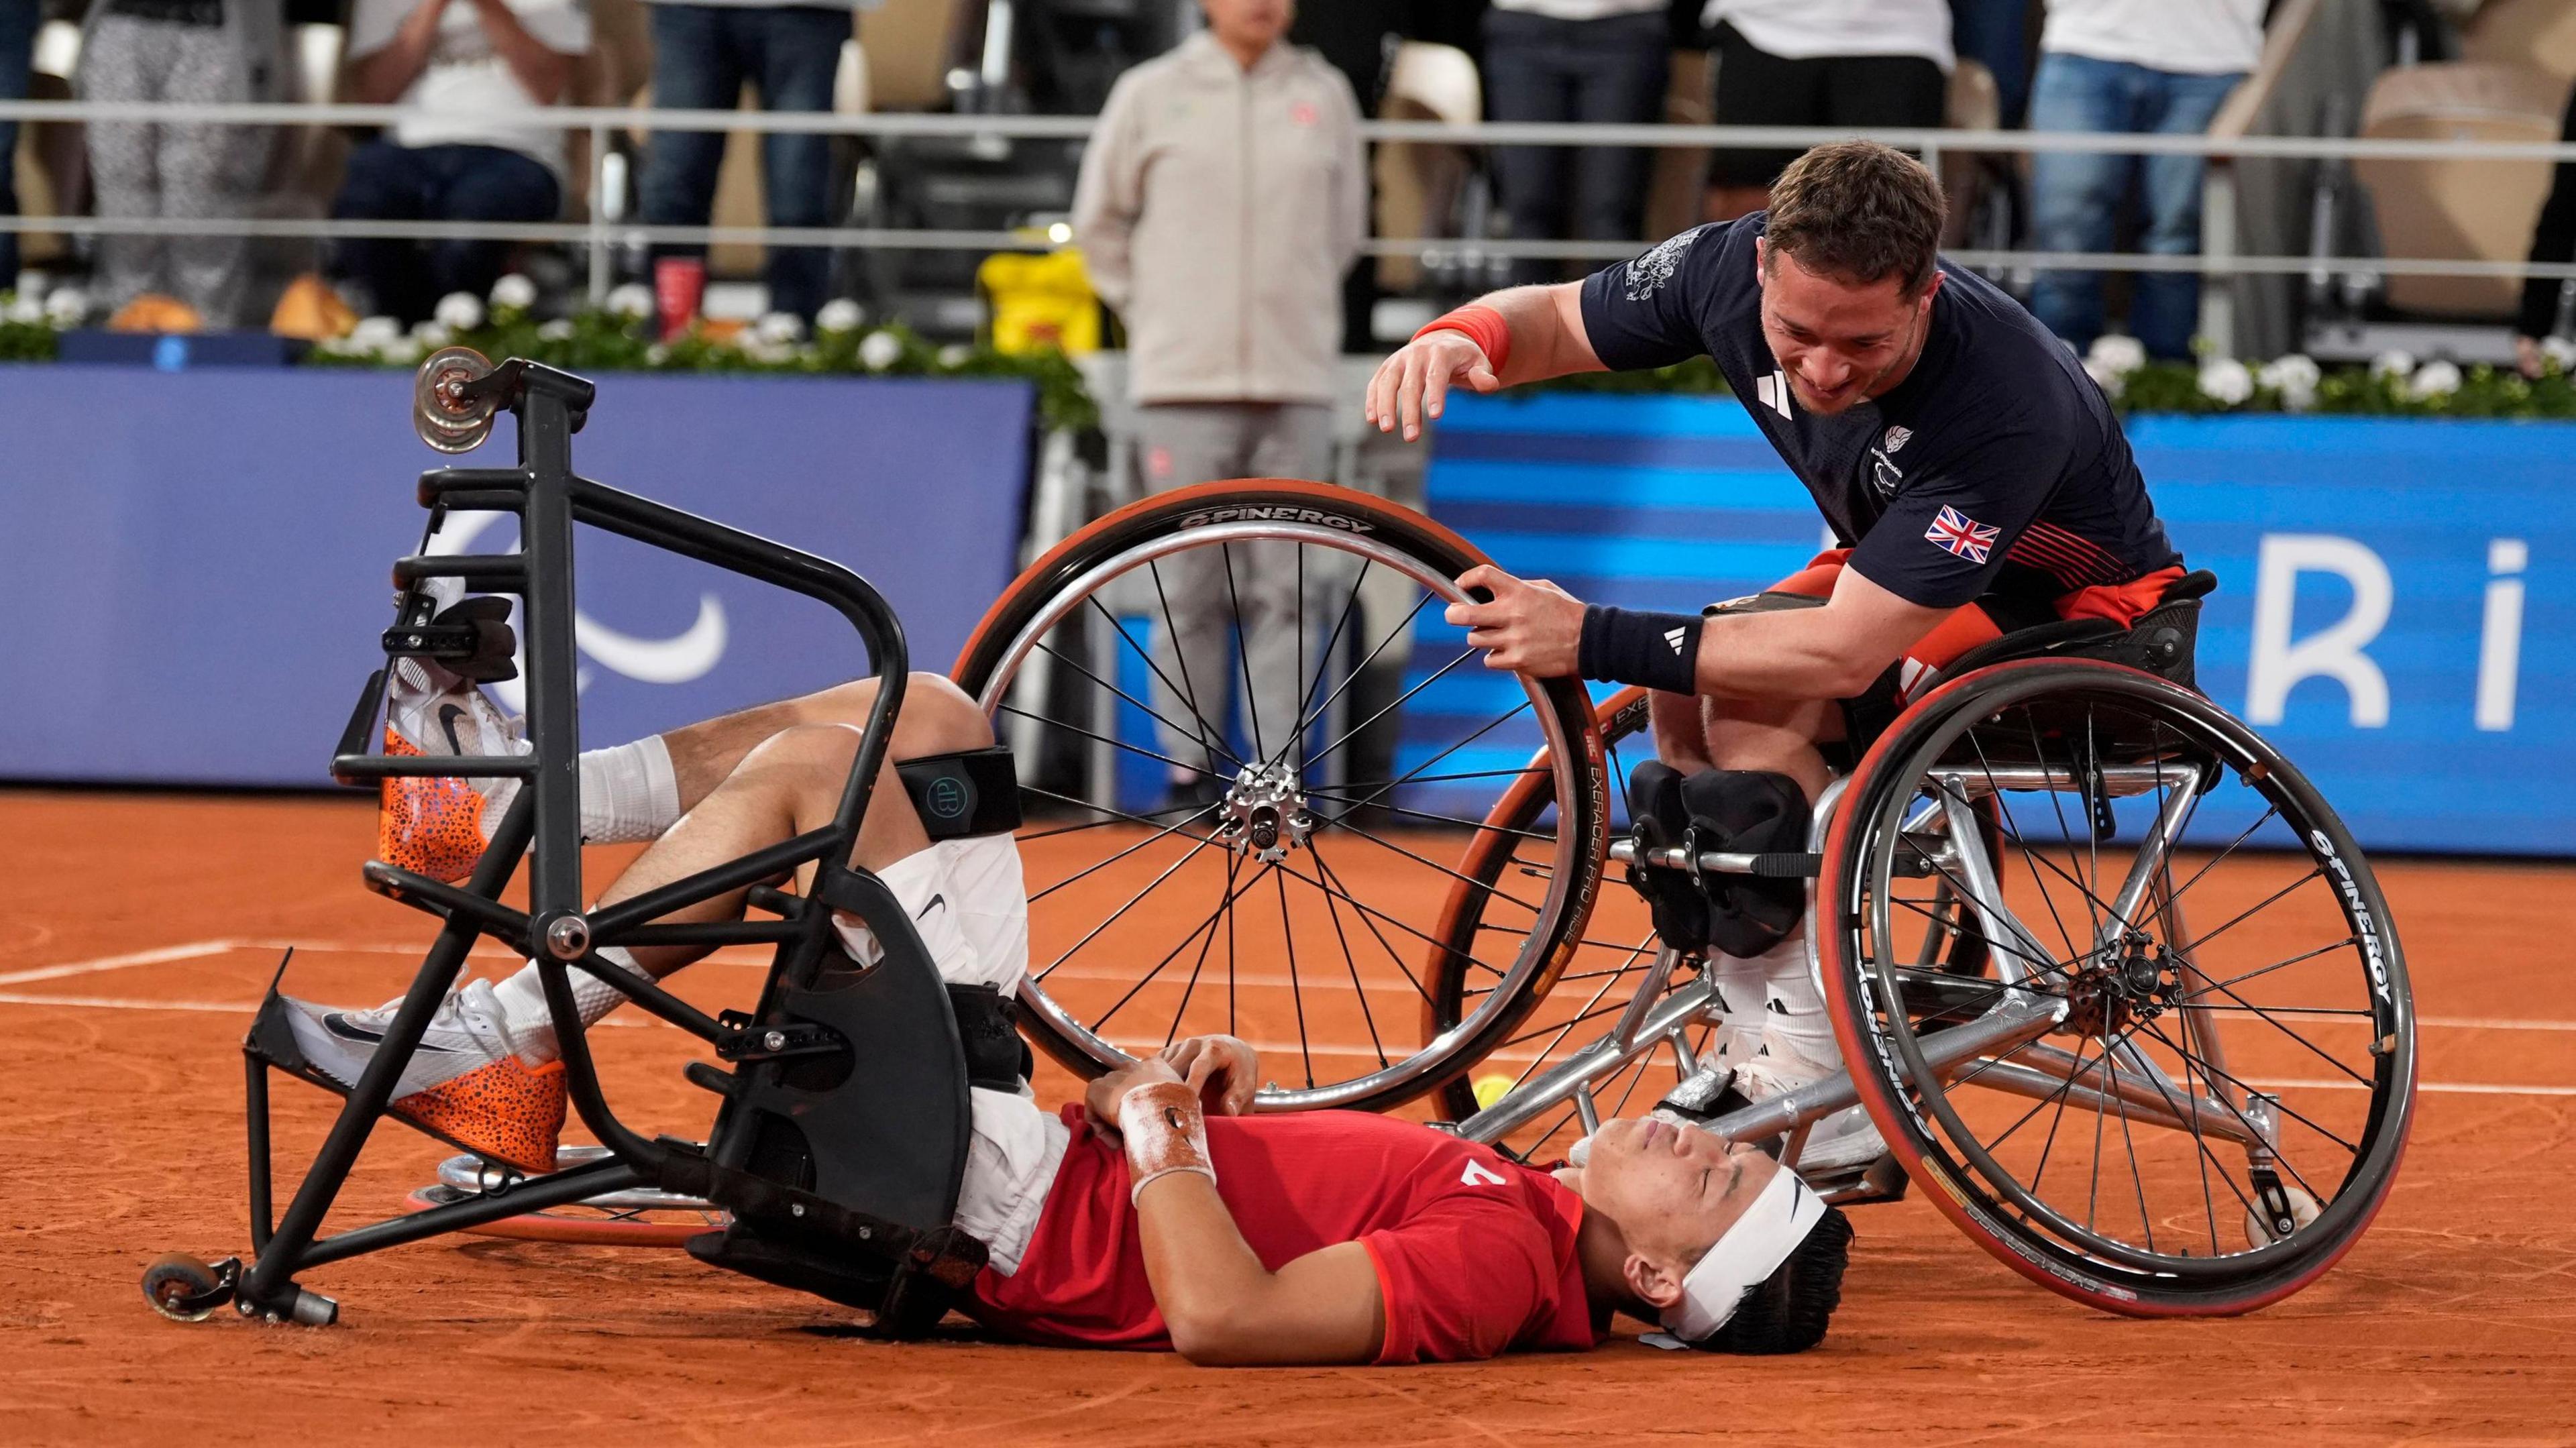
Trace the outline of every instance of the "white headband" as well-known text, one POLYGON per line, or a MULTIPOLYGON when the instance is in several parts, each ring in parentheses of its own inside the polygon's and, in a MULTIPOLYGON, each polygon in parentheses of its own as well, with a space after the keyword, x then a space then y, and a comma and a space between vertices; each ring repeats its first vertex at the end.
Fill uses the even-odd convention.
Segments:
POLYGON ((1729 1321, 1747 1292, 1772 1276, 1805 1239, 1827 1209, 1824 1201, 1791 1170, 1781 1168, 1737 1221, 1714 1243, 1685 1277, 1682 1299, 1663 1312, 1661 1320, 1677 1346, 1697 1344, 1729 1321))

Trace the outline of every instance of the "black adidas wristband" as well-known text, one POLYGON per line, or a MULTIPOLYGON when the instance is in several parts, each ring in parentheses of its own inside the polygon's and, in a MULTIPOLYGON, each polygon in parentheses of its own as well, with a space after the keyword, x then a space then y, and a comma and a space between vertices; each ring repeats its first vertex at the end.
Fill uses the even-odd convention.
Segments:
POLYGON ((1696 694, 1696 661, 1703 622, 1701 616, 1625 610, 1601 605, 1589 605, 1584 612, 1578 652, 1578 672, 1587 679, 1640 686, 1681 695, 1696 694))

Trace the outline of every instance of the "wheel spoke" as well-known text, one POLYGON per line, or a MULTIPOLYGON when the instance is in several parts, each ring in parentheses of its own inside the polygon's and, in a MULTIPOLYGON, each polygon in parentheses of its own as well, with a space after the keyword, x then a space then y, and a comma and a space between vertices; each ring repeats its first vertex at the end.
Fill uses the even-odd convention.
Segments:
POLYGON ((1233 605, 1231 626, 1234 638, 1238 677, 1253 735, 1253 755, 1275 765, 1293 749, 1293 740, 1302 730, 1293 731, 1290 744, 1284 744, 1279 756, 1273 757, 1265 746, 1257 696, 1249 674, 1249 651, 1242 625, 1242 611, 1231 561, 1231 541, 1220 543, 1219 548, 1229 598, 1233 605))
MULTIPOLYGON (((1242 761, 1236 757, 1226 741, 1224 731, 1207 719, 1199 710, 1192 692, 1172 680, 1146 648, 1135 641, 1125 628, 1123 622, 1110 613, 1095 594, 1086 598, 1086 602, 1118 635, 1122 641, 1174 695, 1179 697, 1195 723, 1197 736, 1204 747, 1209 750, 1212 763, 1216 753, 1222 752, 1229 762, 1239 767, 1242 761)), ((1159 721, 1164 722, 1160 714, 1148 709, 1159 721)), ((1175 633, 1175 657, 1180 657, 1175 633)))
POLYGON ((1315 1086, 1311 1049, 1303 1007, 1302 990, 1299 980, 1292 922, 1285 892, 1285 877, 1274 870, 1272 877, 1277 893, 1294 1007, 1299 1032, 1300 1050, 1304 1065, 1307 1089, 1315 1086))
POLYGON ((1146 896, 1159 887, 1213 841, 1209 839, 1201 839, 1118 909, 1102 920, 1052 963, 1032 978, 1041 983, 1146 896))
POLYGON ((1085 738, 1164 763, 1173 769, 1210 778, 1221 778, 1215 771, 1188 764, 1161 753, 1063 721, 1046 718, 1005 703, 997 706, 998 711, 1029 719, 1041 724, 1070 731, 1085 738))

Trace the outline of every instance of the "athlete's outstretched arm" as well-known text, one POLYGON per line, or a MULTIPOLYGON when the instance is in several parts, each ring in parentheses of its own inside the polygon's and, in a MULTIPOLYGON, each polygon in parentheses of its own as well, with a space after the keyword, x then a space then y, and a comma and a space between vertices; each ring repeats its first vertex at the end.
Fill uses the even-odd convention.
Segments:
POLYGON ((1472 304, 1499 312, 1509 332, 1508 356, 1498 373, 1483 347, 1463 330, 1433 330, 1401 347, 1380 365, 1368 389, 1365 417, 1383 432, 1400 428, 1407 441, 1418 439, 1423 421, 1441 415, 1449 389, 1461 386, 1485 394, 1503 387, 1577 373, 1606 370, 1589 341, 1582 315, 1580 282, 1518 287, 1491 293, 1472 304))
MULTIPOLYGON (((1383 1341, 1384 1311, 1375 1265, 1360 1242, 1343 1243, 1306 1254, 1270 1272, 1247 1243, 1210 1176, 1186 1169, 1153 1176, 1137 1194, 1136 1206, 1148 1279, 1176 1350, 1200 1365, 1366 1364, 1375 1358, 1383 1341)), ((1092 1084, 1085 1097, 1095 1121, 1116 1116, 1127 1091, 1158 1081, 1182 1081, 1211 1108, 1229 1115, 1246 1110, 1259 1075, 1250 1047, 1230 1037, 1197 1038, 1092 1084)))
MULTIPOLYGON (((1702 625, 1692 672, 1697 695, 1793 699, 1840 699, 1859 695, 1891 663, 1954 611, 1914 604, 1871 581, 1854 568, 1845 568, 1826 606, 1714 616, 1702 625)), ((1469 627, 1468 644, 1488 650, 1485 666, 1550 678, 1577 674, 1585 605, 1549 582, 1520 580, 1489 564, 1460 576, 1460 587, 1490 591, 1492 602, 1452 604, 1444 611, 1448 622, 1469 627)))

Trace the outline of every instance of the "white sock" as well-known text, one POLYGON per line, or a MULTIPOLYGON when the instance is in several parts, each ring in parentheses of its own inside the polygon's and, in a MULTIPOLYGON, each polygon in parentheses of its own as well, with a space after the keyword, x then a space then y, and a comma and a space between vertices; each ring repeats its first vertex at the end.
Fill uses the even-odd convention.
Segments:
POLYGON ((1764 1022, 1757 1056, 1769 1060, 1779 1077, 1815 1080, 1842 1069, 1841 1056, 1823 1000, 1808 966, 1802 929, 1760 957, 1764 978, 1764 1022))
MULTIPOLYGON (((560 1049, 537 966, 533 962, 492 988, 523 1057, 537 1063, 559 1059, 560 1049)), ((572 991, 581 1024, 586 1028, 595 1024, 628 998, 614 987, 583 970, 569 967, 572 991)), ((601 959, 639 977, 650 979, 623 947, 603 947, 594 953, 601 959)))
POLYGON ((1765 1024, 1766 975, 1762 958, 1741 958, 1712 950, 1704 969, 1722 1002, 1723 1020, 1714 1033, 1714 1048, 1717 1061, 1728 1066, 1740 1065, 1752 1057, 1760 1042, 1765 1024))
POLYGON ((619 746, 586 752, 578 757, 581 831, 586 843, 618 843, 656 840, 682 815, 674 767, 664 740, 656 735, 619 746))

